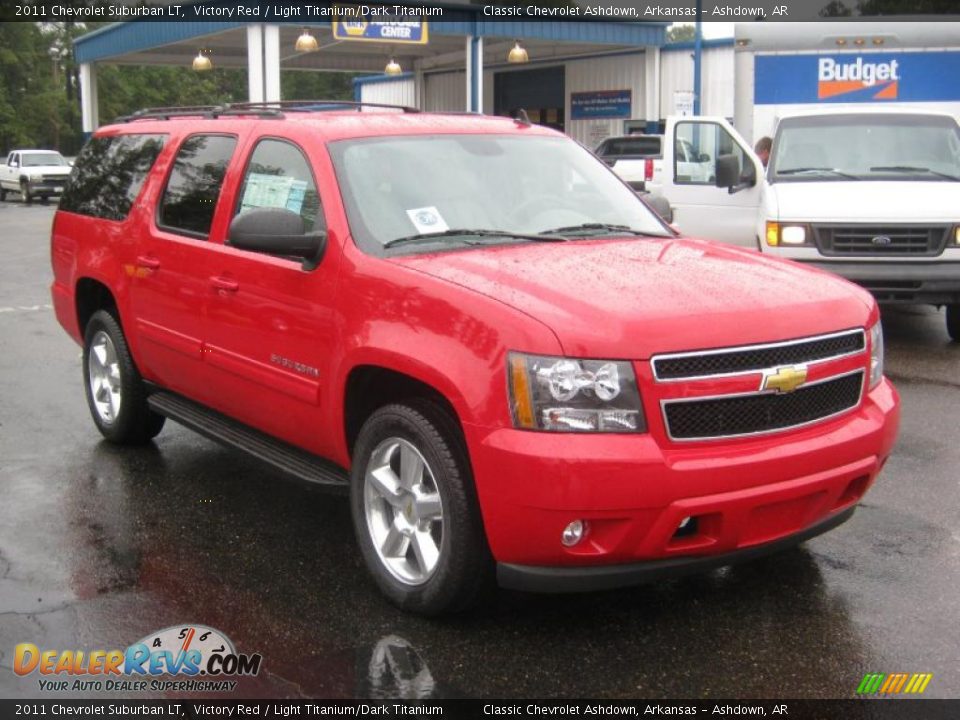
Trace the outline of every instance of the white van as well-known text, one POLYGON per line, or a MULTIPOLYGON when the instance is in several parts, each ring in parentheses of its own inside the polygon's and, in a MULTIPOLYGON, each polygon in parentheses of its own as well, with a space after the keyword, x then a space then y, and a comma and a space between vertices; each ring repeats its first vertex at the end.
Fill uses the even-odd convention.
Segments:
POLYGON ((685 233, 755 248, 764 253, 808 263, 832 271, 865 287, 884 303, 925 303, 947 306, 947 330, 954 341, 960 341, 960 127, 954 117, 945 113, 881 109, 863 111, 820 109, 779 119, 768 166, 765 170, 750 146, 725 119, 712 117, 669 118, 667 124, 662 170, 662 192, 672 204, 674 221, 685 233), (690 143, 711 168, 695 177, 685 173, 685 165, 672 155, 672 148, 681 141, 690 143))

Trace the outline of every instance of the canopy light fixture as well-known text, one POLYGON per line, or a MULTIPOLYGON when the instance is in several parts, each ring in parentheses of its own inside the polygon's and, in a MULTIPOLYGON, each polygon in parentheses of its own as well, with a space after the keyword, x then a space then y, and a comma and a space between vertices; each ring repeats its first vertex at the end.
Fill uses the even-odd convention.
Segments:
POLYGON ((508 63, 524 63, 529 62, 529 55, 527 50, 520 45, 519 41, 515 41, 514 47, 509 51, 507 59, 508 63))
POLYGON ((394 75, 400 75, 403 71, 400 65, 395 59, 391 57, 386 65, 384 70, 385 74, 393 76, 394 75))
POLYGON ((304 28, 301 35, 297 39, 295 45, 295 51, 304 53, 317 51, 319 47, 317 39, 311 34, 307 28, 304 28))
POLYGON ((213 65, 209 55, 209 50, 205 49, 200 49, 197 55, 192 62, 192 70, 200 72, 212 70, 213 65))

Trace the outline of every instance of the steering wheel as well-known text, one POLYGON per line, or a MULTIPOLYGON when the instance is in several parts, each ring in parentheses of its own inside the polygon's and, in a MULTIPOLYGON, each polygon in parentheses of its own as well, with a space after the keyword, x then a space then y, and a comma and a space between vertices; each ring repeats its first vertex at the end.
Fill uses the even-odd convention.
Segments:
POLYGON ((554 196, 546 194, 541 194, 532 197, 522 202, 511 211, 510 216, 520 220, 525 216, 535 216, 546 210, 555 209, 567 209, 563 203, 554 196))

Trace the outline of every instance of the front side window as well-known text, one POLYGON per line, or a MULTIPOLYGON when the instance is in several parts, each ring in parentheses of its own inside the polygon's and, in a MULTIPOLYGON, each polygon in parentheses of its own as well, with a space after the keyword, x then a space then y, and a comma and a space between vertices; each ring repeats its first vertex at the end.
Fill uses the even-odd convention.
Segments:
POLYGON ((116 221, 126 218, 163 146, 166 136, 159 134, 130 134, 92 138, 83 148, 76 161, 59 206, 64 211, 116 221))
POLYGON ((558 137, 473 134, 387 137, 337 141, 329 145, 353 236, 362 250, 378 255, 393 249, 415 252, 501 243, 538 241, 543 234, 572 238, 612 234, 669 236, 669 232, 628 187, 591 153, 570 139, 558 137))
POLYGON ((840 180, 913 180, 960 181, 960 127, 951 117, 874 113, 870 114, 845 114, 787 118, 780 123, 770 160, 770 177, 773 182, 840 180))
POLYGON ((157 224, 166 229, 195 237, 206 238, 209 233, 226 170, 234 151, 237 141, 235 137, 216 135, 195 135, 186 139, 179 149, 160 204, 157 224))
POLYGON ((265 139, 258 143, 252 154, 245 174, 236 216, 256 208, 283 208, 300 215, 304 223, 304 229, 307 233, 324 229, 324 225, 319 196, 314 178, 303 152, 291 143, 275 139, 265 139))

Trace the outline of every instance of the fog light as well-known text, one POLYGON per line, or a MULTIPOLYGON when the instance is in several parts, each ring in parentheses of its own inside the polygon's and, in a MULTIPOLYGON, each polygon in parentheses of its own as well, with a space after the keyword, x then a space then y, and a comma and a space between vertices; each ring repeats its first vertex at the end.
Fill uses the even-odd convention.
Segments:
POLYGON ((566 526, 562 533, 561 540, 562 544, 567 547, 572 547, 581 541, 584 536, 586 529, 586 522, 579 520, 575 520, 566 526))

